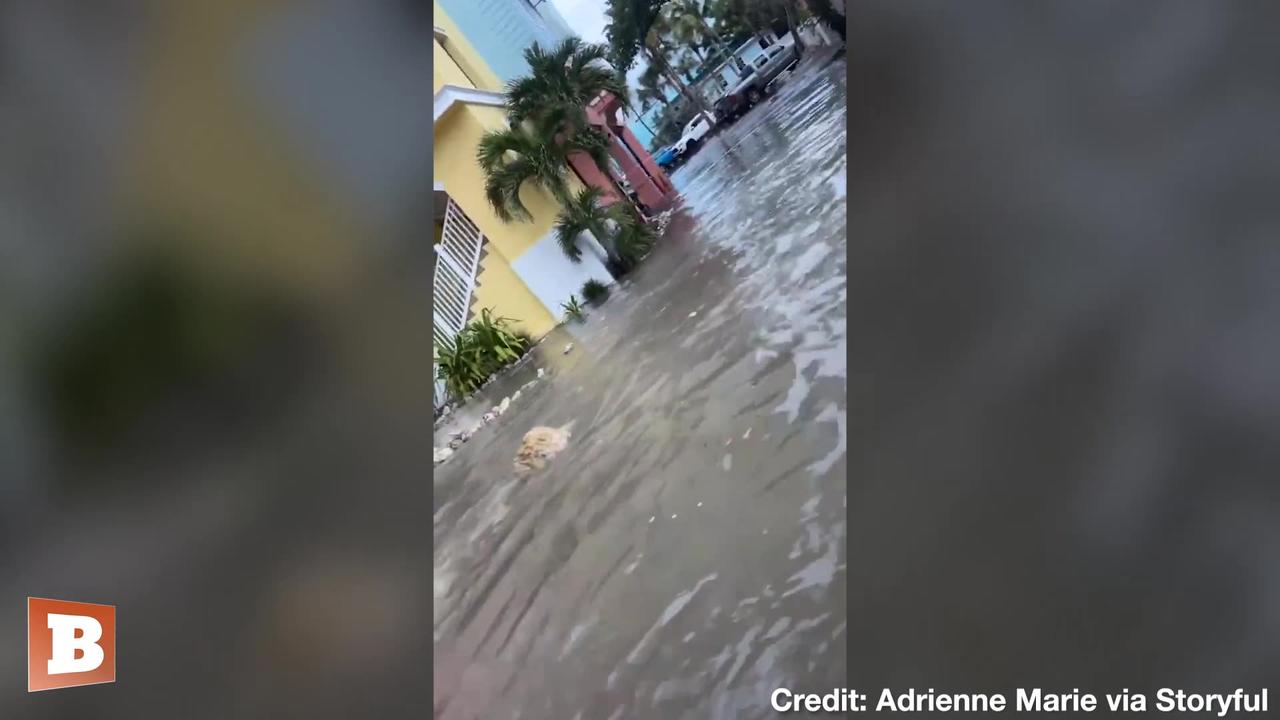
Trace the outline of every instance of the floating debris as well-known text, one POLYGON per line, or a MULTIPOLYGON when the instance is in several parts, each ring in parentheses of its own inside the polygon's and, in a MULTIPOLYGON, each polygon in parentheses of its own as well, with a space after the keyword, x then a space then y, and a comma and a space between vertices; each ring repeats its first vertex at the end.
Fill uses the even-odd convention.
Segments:
POLYGON ((697 316, 697 311, 693 311, 688 314, 688 317, 692 318, 697 316))
POLYGON ((569 343, 564 347, 563 354, 568 354, 572 351, 574 347, 574 343, 569 343))
POLYGON ((514 462, 514 468, 518 476, 523 476, 536 469, 541 469, 556 455, 565 449, 571 436, 570 424, 557 428, 538 426, 528 431, 523 438, 514 462))

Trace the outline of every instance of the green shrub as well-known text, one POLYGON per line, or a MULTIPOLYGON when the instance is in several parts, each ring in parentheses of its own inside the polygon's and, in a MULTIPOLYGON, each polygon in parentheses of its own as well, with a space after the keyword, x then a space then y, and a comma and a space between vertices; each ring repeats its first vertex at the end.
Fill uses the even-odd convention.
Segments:
POLYGON ((599 281, 594 279, 590 279, 583 284, 582 291, 584 298, 589 304, 596 305, 600 305, 608 299, 609 295, 609 290, 607 286, 599 281))
POLYGON ((583 308, 579 303, 575 295, 571 295, 567 302, 561 305, 564 311, 564 315, 567 320, 577 322, 581 322, 585 320, 585 313, 583 308))
POLYGON ((508 329, 509 319, 494 316, 490 309, 483 309, 479 316, 466 325, 453 341, 436 342, 437 379, 443 381, 451 398, 459 400, 474 392, 491 376, 523 355, 532 344, 527 337, 508 329))

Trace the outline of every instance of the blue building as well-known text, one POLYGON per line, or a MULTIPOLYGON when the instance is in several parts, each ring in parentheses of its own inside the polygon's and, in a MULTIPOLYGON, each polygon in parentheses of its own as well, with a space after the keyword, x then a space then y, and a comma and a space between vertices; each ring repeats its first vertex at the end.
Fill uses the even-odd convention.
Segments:
POLYGON ((507 82, 529 71, 523 57, 524 50, 536 41, 544 47, 551 47, 573 34, 565 21, 549 0, 435 0, 456 24, 478 53, 501 80, 507 82))

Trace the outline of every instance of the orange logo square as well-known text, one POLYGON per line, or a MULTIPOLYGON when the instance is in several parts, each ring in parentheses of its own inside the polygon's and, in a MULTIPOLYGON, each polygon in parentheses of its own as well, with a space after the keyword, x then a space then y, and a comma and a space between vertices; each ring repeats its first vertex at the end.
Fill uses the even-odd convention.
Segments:
POLYGON ((62 688, 116 682, 116 606, 28 597, 28 692, 62 688))

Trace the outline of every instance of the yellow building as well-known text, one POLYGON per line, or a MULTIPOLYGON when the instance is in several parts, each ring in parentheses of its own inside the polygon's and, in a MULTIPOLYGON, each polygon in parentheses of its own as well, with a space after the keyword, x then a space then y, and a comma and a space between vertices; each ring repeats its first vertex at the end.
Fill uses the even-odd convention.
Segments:
POLYGON ((533 220, 506 224, 495 215, 484 196, 484 174, 475 159, 480 139, 486 132, 507 128, 499 81, 437 3, 434 10, 434 118, 433 151, 437 249, 434 310, 437 337, 449 336, 482 308, 490 308, 498 315, 513 319, 518 328, 537 338, 554 328, 562 312, 560 305, 592 278, 608 283, 612 280, 601 259, 602 251, 592 241, 580 264, 569 262, 554 239, 553 225, 561 207, 555 199, 538 188, 526 186, 520 195, 533 220))

